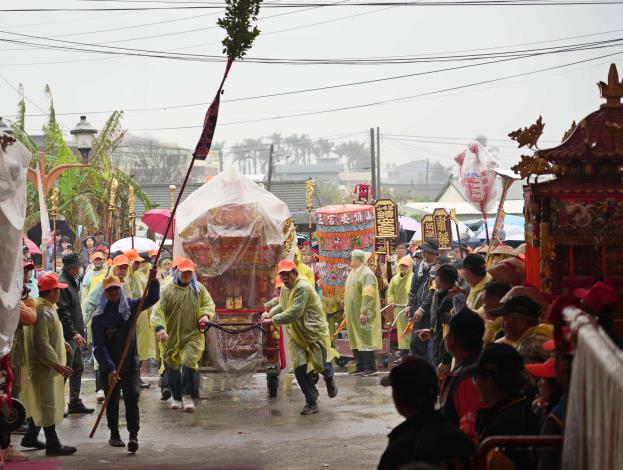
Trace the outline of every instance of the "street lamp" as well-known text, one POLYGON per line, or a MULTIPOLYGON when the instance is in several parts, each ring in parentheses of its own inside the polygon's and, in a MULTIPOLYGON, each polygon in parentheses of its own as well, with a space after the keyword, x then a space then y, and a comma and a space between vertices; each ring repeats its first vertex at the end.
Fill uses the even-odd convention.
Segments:
POLYGON ((7 123, 3 121, 2 117, 0 117, 0 131, 4 132, 6 134, 12 135, 13 133, 13 131, 7 123))
POLYGON ((76 145, 82 156, 85 163, 88 163, 89 159, 89 154, 92 148, 93 142, 98 131, 86 120, 86 116, 80 116, 80 120, 74 129, 69 132, 74 136, 76 145))

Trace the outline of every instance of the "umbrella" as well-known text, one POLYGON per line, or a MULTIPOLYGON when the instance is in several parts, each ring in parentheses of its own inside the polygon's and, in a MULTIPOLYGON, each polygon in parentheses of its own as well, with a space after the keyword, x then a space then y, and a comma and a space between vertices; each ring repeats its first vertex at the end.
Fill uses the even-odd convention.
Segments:
MULTIPOLYGON (((525 224, 525 220, 523 216, 510 215, 506 215, 504 221, 504 227, 515 226, 520 226, 523 228, 525 224)), ((471 227, 475 227, 476 231, 482 227, 484 230, 483 223, 483 219, 481 218, 477 219, 464 220, 463 222, 467 225, 471 227)), ((487 220, 487 225, 491 231, 495 223, 495 217, 488 217, 487 220)))
MULTIPOLYGON (((153 209, 144 213, 142 217, 142 221, 147 227, 153 231, 158 234, 163 235, 168 223, 171 213, 169 209, 153 209)), ((172 238, 172 229, 167 234, 167 238, 172 238)))
MULTIPOLYGON (((144 252, 159 248, 159 245, 155 242, 149 239, 141 237, 134 237, 134 249, 140 252, 144 252)), ((110 248, 111 253, 118 251, 126 252, 132 248, 132 237, 121 239, 112 244, 110 248)))
POLYGON ((33 254, 41 254, 41 252, 38 246, 31 240, 27 237, 24 237, 23 242, 24 246, 26 246, 32 255, 33 254))
POLYGON ((399 215, 398 220, 400 226, 403 230, 416 232, 419 231, 421 226, 420 223, 411 217, 405 216, 400 216, 399 215))
MULTIPOLYGON (((512 225, 505 225, 501 230, 505 233, 501 237, 503 241, 525 241, 525 233, 524 226, 512 225)), ((486 234, 484 228, 480 233, 475 236, 480 240, 486 240, 486 234)), ((489 228, 491 236, 492 226, 490 226, 489 228)))

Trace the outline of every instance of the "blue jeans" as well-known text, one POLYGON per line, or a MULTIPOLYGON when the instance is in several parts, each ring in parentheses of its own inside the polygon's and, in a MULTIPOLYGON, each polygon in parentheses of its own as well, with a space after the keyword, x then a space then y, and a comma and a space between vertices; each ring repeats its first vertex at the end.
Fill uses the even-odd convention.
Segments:
MULTIPOLYGON (((308 405, 312 405, 316 404, 318 393, 315 383, 314 377, 315 373, 307 373, 307 364, 298 367, 294 370, 295 376, 308 405)), ((326 382, 331 381, 334 375, 332 364, 326 362, 327 355, 326 350, 321 346, 323 366, 323 371, 321 372, 326 382)))

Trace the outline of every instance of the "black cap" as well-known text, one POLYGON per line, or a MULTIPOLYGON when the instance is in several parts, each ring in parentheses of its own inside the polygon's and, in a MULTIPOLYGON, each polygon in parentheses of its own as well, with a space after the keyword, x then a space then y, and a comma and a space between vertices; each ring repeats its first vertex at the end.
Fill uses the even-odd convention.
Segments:
POLYGON ((448 325, 449 331, 453 333, 458 339, 479 339, 481 344, 485 329, 484 320, 476 313, 467 307, 463 307, 460 311, 450 318, 448 325))
POLYGON ((381 379, 381 385, 386 386, 392 386, 392 388, 401 393, 423 396, 436 396, 438 392, 438 378, 436 373, 432 366, 423 358, 412 356, 406 356, 400 364, 393 368, 389 374, 381 379))
POLYGON ((63 268, 65 269, 69 269, 73 267, 79 266, 81 265, 78 254, 74 253, 69 253, 71 254, 64 255, 62 258, 63 268))
POLYGON ((422 252, 427 252, 435 255, 439 255, 439 244, 437 240, 433 239, 428 239, 419 247, 422 252))
POLYGON ((526 316, 532 318, 539 318, 541 311, 541 306, 528 297, 526 296, 516 296, 509 299, 501 308, 489 310, 488 314, 492 316, 501 316, 514 313, 526 316))
POLYGON ((423 258, 423 254, 421 250, 419 249, 415 251, 413 255, 414 258, 423 258))
POLYGON ((489 344, 483 351, 476 366, 476 373, 480 376, 490 376, 501 379, 520 378, 524 369, 524 360, 520 353, 511 346, 507 344, 499 343, 489 344))
POLYGON ((452 265, 454 267, 458 270, 459 269, 463 269, 463 259, 458 259, 453 262, 452 265))

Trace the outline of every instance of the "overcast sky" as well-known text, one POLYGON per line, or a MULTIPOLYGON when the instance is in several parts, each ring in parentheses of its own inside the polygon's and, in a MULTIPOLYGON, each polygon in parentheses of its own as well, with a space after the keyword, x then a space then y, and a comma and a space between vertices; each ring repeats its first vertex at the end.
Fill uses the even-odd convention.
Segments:
MULTIPOLYGON (((616 61, 623 76, 623 42, 618 47, 542 56, 365 85, 278 97, 222 103, 216 140, 231 145, 245 138, 257 138, 274 132, 307 134, 314 138, 328 137, 337 142, 368 139, 369 127, 381 127, 383 163, 399 163, 427 157, 448 164, 474 135, 485 134, 500 148, 503 166, 514 164, 518 154, 506 136, 509 131, 531 123, 542 113, 546 126, 541 146, 555 145, 572 122, 597 109, 601 102, 595 82, 607 79, 608 64, 616 61), (417 95, 615 53, 619 55, 542 73, 386 104, 285 119, 263 120, 267 118, 353 106, 417 95)), ((258 23, 262 32, 248 56, 283 59, 323 59, 410 56, 471 50, 475 53, 539 48, 623 38, 623 5, 572 6, 326 7, 301 10, 265 8, 258 23)), ((13 86, 22 83, 28 100, 28 115, 37 115, 48 108, 42 87, 51 85, 60 122, 69 131, 83 113, 99 129, 112 109, 126 110, 124 124, 130 132, 193 148, 197 141, 207 105, 146 111, 130 111, 135 108, 162 108, 211 101, 221 76, 224 64, 137 57, 106 56, 39 48, 3 42, 0 46, 0 115, 14 117, 18 96, 13 86), (169 129, 194 125, 190 129, 169 129)), ((0 12, 0 38, 44 42, 6 32, 126 48, 220 55, 223 32, 215 25, 221 9, 123 12, 0 12)), ((225 86, 225 100, 416 73, 467 64, 463 61, 427 64, 357 65, 296 65, 236 63, 225 86)), ((2 0, 0 8, 57 7, 79 8, 163 5, 159 3, 88 2, 76 0, 2 0)), ((28 116, 26 128, 37 133, 43 122, 43 117, 28 116)))

